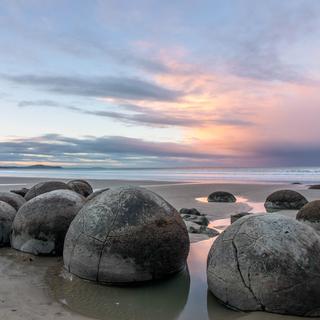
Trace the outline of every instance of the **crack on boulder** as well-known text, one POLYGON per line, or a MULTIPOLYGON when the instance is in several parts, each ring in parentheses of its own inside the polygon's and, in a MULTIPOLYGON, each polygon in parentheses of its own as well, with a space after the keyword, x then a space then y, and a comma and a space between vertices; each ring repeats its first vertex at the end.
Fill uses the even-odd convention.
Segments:
MULTIPOLYGON (((234 242, 234 238, 232 242, 232 244, 234 251, 235 258, 237 269, 239 273, 241 280, 243 284, 249 291, 259 307, 260 307, 261 310, 264 310, 265 308, 261 302, 256 296, 253 291, 251 287, 251 281, 250 276, 248 273, 249 284, 247 284, 242 273, 240 266, 238 254, 238 250, 236 245, 234 242)), ((250 271, 250 268, 249 269, 250 271)))

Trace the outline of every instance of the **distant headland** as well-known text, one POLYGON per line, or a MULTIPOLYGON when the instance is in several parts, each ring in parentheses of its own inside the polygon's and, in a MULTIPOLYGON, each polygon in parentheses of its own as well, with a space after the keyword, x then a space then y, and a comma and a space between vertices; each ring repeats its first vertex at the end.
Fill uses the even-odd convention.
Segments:
POLYGON ((60 166, 42 165, 30 165, 28 166, 0 166, 0 169, 62 169, 64 168, 60 166))

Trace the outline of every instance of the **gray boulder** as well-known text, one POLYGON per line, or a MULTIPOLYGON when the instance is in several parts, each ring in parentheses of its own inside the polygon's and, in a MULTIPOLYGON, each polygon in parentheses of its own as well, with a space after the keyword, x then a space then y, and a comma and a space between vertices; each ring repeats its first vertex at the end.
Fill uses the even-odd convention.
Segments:
POLYGON ((276 214, 265 214, 248 216, 237 221, 225 230, 217 239, 211 248, 207 262, 207 276, 209 289, 217 298, 228 306, 239 310, 248 311, 264 310, 269 312, 302 316, 320 316, 319 306, 320 288, 320 237, 311 227, 291 218, 276 214))
POLYGON ((77 193, 70 190, 57 190, 45 193, 34 198, 27 202, 17 213, 12 226, 12 236, 11 241, 12 247, 18 250, 38 255, 62 255, 64 241, 65 235, 71 222, 82 206, 85 201, 83 197, 77 193))
POLYGON ((240 212, 242 213, 233 214, 230 216, 230 220, 231 224, 238 220, 239 219, 245 216, 252 214, 253 213, 247 212, 240 212))
POLYGON ((144 188, 127 186, 108 190, 95 197, 85 204, 71 224, 66 236, 63 258, 66 269, 70 272, 82 278, 108 284, 118 284, 135 283, 162 278, 177 272, 185 268, 189 249, 189 237, 185 226, 180 215, 171 205, 158 195, 144 188))
POLYGON ((224 202, 231 203, 236 202, 236 199, 234 195, 228 192, 222 191, 216 191, 218 192, 214 192, 209 195, 207 200, 209 201, 207 202, 224 202))
POLYGON ((58 190, 71 190, 69 186, 65 183, 60 181, 44 181, 46 182, 41 182, 35 185, 26 193, 25 198, 28 201, 37 196, 51 191, 58 190))
POLYGON ((316 231, 320 231, 320 200, 316 200, 307 204, 300 209, 296 216, 296 219, 309 225, 315 229, 316 231))
POLYGON ((193 208, 190 209, 186 208, 181 208, 179 212, 181 213, 179 214, 189 215, 202 216, 202 215, 197 209, 193 208))
POLYGON ((266 200, 264 205, 268 213, 269 212, 273 212, 281 210, 297 210, 301 209, 304 205, 308 203, 307 199, 304 196, 297 192, 292 190, 280 190, 275 192, 268 196, 266 200))
POLYGON ((91 186, 87 181, 83 180, 72 180, 67 183, 67 184, 71 190, 72 190, 80 194, 85 197, 88 197, 91 193, 92 195, 93 190, 91 186))
POLYGON ((91 200, 102 193, 109 190, 111 188, 102 188, 104 189, 100 189, 95 191, 89 195, 86 199, 86 201, 90 201, 91 200))
POLYGON ((4 201, 0 201, 0 247, 6 246, 10 244, 10 235, 12 223, 16 214, 16 210, 10 205, 4 201))
POLYGON ((0 192, 0 201, 6 202, 7 203, 13 207, 16 211, 23 205, 25 204, 26 200, 21 196, 17 194, 10 192, 0 192))
POLYGON ((27 188, 20 188, 22 189, 13 190, 9 191, 11 192, 19 195, 23 197, 25 197, 26 193, 30 190, 27 188))

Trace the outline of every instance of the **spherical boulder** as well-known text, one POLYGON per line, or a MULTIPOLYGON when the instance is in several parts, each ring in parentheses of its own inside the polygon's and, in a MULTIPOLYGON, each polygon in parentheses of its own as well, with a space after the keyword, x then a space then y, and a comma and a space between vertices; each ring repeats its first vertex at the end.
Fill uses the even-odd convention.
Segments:
POLYGON ((110 189, 111 188, 102 188, 104 189, 100 189, 95 191, 89 195, 86 199, 86 201, 90 201, 91 200, 102 193, 110 189))
POLYGON ((276 214, 265 214, 244 217, 235 222, 220 235, 210 249, 207 262, 207 277, 209 290, 221 301, 230 307, 245 311, 251 311, 264 310, 269 312, 302 316, 319 316, 320 276, 320 238, 314 229, 294 219, 276 214))
POLYGON ((228 192, 222 191, 216 191, 218 192, 214 192, 209 195, 207 200, 209 201, 207 202, 226 202, 231 203, 236 202, 236 199, 234 195, 228 192))
POLYGON ((280 190, 275 192, 268 196, 266 200, 264 205, 267 211, 268 212, 272 212, 282 210, 297 210, 301 209, 304 205, 308 203, 307 199, 304 196, 297 192, 292 190, 280 190))
POLYGON ((0 247, 6 246, 10 244, 10 235, 12 223, 16 214, 16 210, 10 205, 4 201, 0 201, 0 247))
POLYGON ((179 214, 171 205, 158 195, 144 188, 125 186, 126 187, 113 188, 100 194, 85 204, 71 224, 66 236, 63 256, 66 269, 79 277, 107 284, 124 284, 135 283, 162 278, 184 269, 189 250, 189 239, 185 224, 179 214))
POLYGON ((65 183, 60 181, 44 181, 46 182, 41 182, 35 185, 27 192, 25 196, 25 200, 29 201, 31 199, 37 196, 51 191, 58 190, 71 190, 69 186, 65 183))
POLYGON ((70 188, 72 190, 80 194, 85 197, 88 197, 93 191, 92 187, 91 186, 87 181, 83 180, 72 180, 67 183, 67 184, 70 188))
POLYGON ((307 224, 308 224, 315 229, 315 230, 320 231, 320 200, 316 200, 307 204, 300 209, 296 216, 296 219, 307 224))
POLYGON ((76 192, 69 190, 57 190, 45 193, 34 198, 27 202, 24 206, 20 208, 15 217, 12 227, 12 232, 11 243, 12 247, 18 250, 38 255, 62 255, 64 241, 66 233, 71 222, 85 202, 84 198, 76 192))
POLYGON ((21 196, 15 193, 9 192, 0 192, 0 201, 2 201, 7 203, 10 205, 17 211, 21 206, 25 204, 26 200, 21 196))

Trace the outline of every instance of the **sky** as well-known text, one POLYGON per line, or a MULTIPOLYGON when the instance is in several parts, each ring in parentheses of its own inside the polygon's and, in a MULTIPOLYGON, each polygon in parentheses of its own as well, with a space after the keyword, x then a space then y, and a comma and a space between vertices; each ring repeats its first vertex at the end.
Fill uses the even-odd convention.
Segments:
POLYGON ((0 165, 47 164, 82 167, 144 167, 211 166, 245 167, 270 166, 320 166, 320 0, 207 0, 164 0, 160 1, 146 0, 0 0, 0 165))

